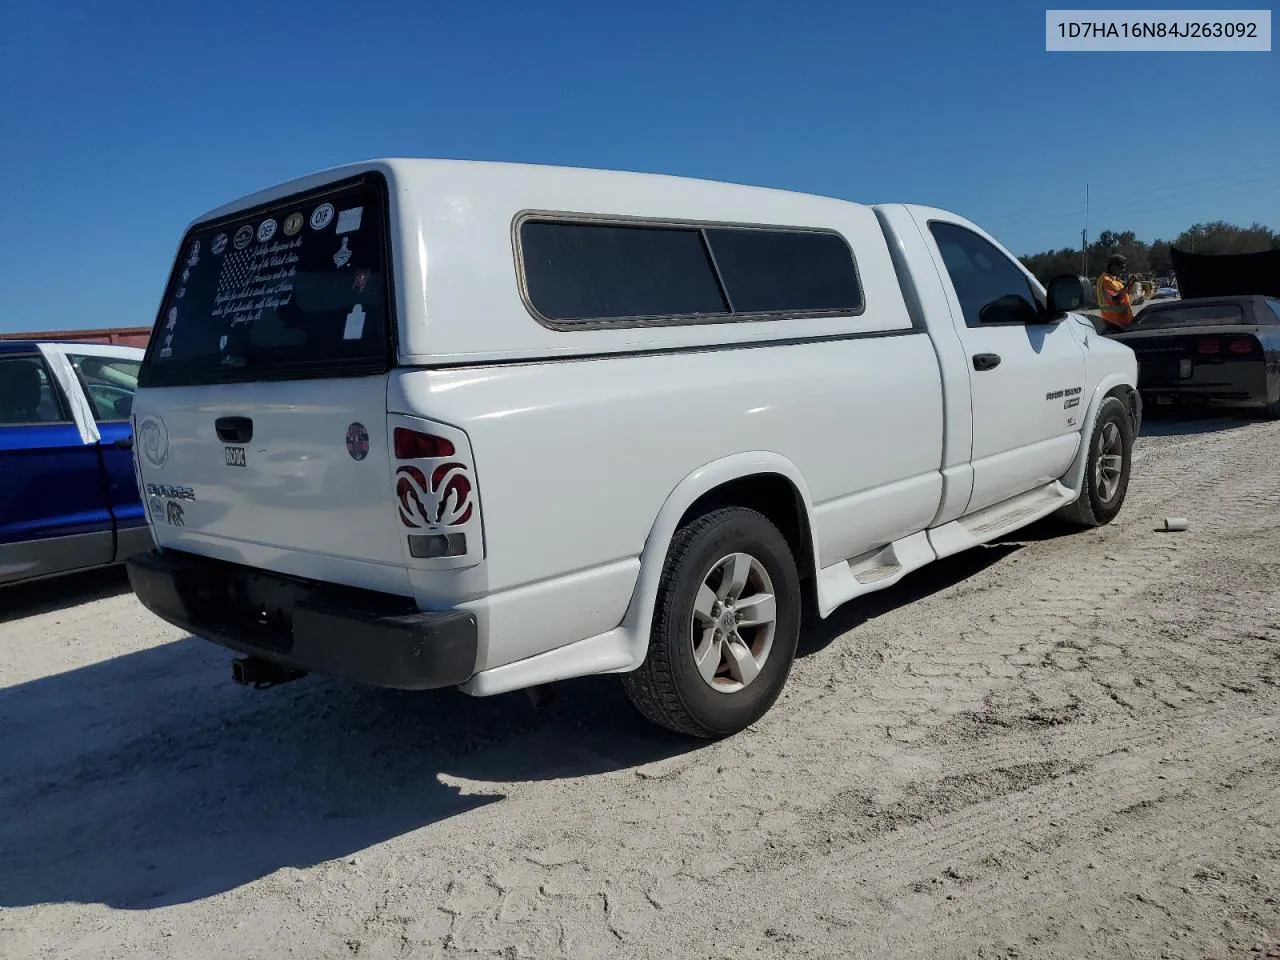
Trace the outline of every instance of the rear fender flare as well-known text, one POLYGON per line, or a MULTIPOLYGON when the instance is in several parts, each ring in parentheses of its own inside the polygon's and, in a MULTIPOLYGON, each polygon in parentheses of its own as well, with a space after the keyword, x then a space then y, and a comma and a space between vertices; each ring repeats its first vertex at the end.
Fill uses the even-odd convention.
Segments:
POLYGON ((621 624, 631 658, 630 670, 638 667, 646 657, 658 587, 670 544, 686 511, 701 497, 726 483, 760 474, 776 474, 788 479, 799 493, 805 515, 803 519, 808 528, 813 567, 817 570, 817 541, 813 533, 813 502, 807 485, 795 464, 780 454, 764 451, 752 451, 733 455, 701 466, 686 476, 671 492, 658 513, 642 550, 640 571, 630 604, 621 624))

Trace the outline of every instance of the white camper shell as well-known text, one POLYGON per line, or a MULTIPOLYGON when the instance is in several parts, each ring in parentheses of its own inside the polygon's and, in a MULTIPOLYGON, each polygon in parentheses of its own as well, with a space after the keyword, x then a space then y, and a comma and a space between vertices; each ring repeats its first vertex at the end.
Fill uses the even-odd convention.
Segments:
POLYGON ((593 673, 620 672, 633 702, 654 721, 697 736, 724 736, 756 720, 778 697, 794 656, 805 594, 821 616, 935 559, 993 539, 1056 511, 1086 525, 1109 522, 1123 503, 1140 411, 1133 351, 1097 335, 1085 317, 1081 278, 1056 278, 1048 293, 992 236, 947 211, 900 205, 871 206, 790 192, 653 175, 480 162, 389 160, 343 167, 277 186, 206 214, 186 230, 162 303, 134 407, 138 469, 157 550, 129 562, 135 592, 157 615, 244 654, 238 676, 272 683, 311 671, 412 690, 454 685, 481 696, 593 673))

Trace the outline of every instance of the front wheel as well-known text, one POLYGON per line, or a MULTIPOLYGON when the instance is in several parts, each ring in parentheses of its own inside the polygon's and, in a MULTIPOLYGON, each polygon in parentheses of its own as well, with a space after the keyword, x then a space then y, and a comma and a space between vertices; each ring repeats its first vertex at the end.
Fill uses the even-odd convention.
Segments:
POLYGON ((1126 495, 1130 475, 1133 443, 1133 427, 1128 408, 1118 397, 1106 397, 1101 404, 1091 437, 1083 490, 1077 501, 1059 512, 1062 519, 1081 526, 1094 527, 1110 523, 1120 511, 1126 495))
POLYGON ((780 695, 794 660, 800 627, 801 593, 796 562, 789 544, 773 523, 756 511, 730 506, 705 514, 680 529, 672 539, 659 585, 647 656, 641 667, 623 676, 623 685, 634 706, 649 720, 676 732, 708 739, 735 734, 763 716, 780 695))

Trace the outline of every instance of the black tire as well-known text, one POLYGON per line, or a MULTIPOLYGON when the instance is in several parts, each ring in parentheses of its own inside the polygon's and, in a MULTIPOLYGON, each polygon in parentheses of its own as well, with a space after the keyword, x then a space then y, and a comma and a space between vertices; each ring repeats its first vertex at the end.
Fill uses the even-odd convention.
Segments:
POLYGON ((622 676, 624 689, 637 710, 650 721, 676 732, 705 739, 721 738, 743 730, 764 715, 780 695, 794 661, 801 618, 802 595, 795 557, 789 544, 773 523, 756 511, 738 507, 718 508, 686 524, 672 539, 659 584, 647 656, 639 668, 622 676), (720 692, 700 675, 694 658, 694 599, 720 559, 734 554, 747 554, 761 565, 771 582, 776 614, 772 645, 755 678, 734 692, 720 692))
POLYGON ((1280 419, 1280 394, 1276 399, 1268 402, 1264 406, 1264 414, 1271 419, 1280 419))
POLYGON ((1109 523, 1118 515, 1125 498, 1131 470, 1133 441, 1133 424, 1128 407, 1120 398, 1109 396, 1103 400, 1089 438, 1089 451, 1085 474, 1084 489, 1077 501, 1059 511, 1058 517, 1076 526, 1095 527, 1109 523), (1118 484, 1109 497, 1104 498, 1098 482, 1099 438, 1103 436, 1109 425, 1114 425, 1119 434, 1122 459, 1118 484))

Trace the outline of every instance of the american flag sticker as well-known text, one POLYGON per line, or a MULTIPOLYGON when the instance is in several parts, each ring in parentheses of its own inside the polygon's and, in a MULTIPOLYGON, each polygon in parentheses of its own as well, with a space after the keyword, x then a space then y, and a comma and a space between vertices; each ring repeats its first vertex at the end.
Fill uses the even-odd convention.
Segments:
POLYGON ((242 249, 231 253, 224 259, 214 297, 215 308, 212 315, 230 317, 233 325, 240 319, 247 320, 252 316, 253 300, 247 296, 250 285, 256 274, 253 258, 254 250, 242 249))

